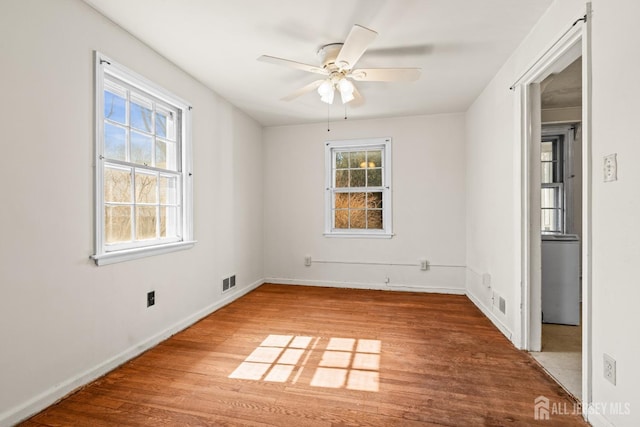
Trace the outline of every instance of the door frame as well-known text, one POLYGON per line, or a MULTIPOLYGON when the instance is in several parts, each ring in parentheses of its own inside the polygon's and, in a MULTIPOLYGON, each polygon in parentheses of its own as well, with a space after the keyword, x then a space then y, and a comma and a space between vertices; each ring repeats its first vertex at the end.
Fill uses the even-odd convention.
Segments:
POLYGON ((541 135, 540 92, 539 83, 549 75, 562 70, 577 58, 582 57, 582 168, 583 174, 582 197, 582 383, 582 407, 585 412, 592 400, 592 351, 591 326, 592 264, 591 258, 592 232, 591 222, 592 216, 592 181, 591 128, 592 118, 591 93, 591 5, 587 2, 586 21, 583 25, 575 25, 568 31, 541 56, 514 87, 517 95, 517 139, 520 143, 519 158, 516 164, 520 169, 520 202, 518 207, 520 230, 520 274, 521 290, 520 347, 529 351, 539 351, 541 347, 542 320, 541 315, 541 256, 540 209, 540 139, 541 135))

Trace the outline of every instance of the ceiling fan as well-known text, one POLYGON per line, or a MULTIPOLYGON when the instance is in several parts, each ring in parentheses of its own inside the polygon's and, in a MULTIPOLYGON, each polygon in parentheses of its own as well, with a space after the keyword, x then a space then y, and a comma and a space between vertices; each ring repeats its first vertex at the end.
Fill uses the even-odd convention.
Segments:
POLYGON ((312 82, 282 99, 286 101, 290 101, 306 93, 317 90, 323 102, 332 105, 336 89, 340 94, 342 103, 345 104, 361 96, 352 81, 379 82, 416 81, 420 76, 421 68, 367 68, 353 69, 356 63, 379 33, 359 25, 354 25, 344 43, 333 43, 322 46, 318 51, 321 65, 317 66, 266 55, 259 56, 258 60, 275 64, 282 65, 325 76, 323 78, 312 82))

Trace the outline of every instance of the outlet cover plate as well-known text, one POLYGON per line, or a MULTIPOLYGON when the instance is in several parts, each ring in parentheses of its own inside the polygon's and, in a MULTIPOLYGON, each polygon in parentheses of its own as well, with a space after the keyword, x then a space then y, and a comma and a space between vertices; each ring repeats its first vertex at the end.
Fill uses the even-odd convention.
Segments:
POLYGON ((605 379, 606 379, 614 385, 616 385, 616 361, 612 357, 607 354, 603 354, 603 371, 605 379))
POLYGON ((603 169, 604 175, 604 182, 612 182, 617 180, 617 154, 616 153, 605 156, 604 159, 603 169))

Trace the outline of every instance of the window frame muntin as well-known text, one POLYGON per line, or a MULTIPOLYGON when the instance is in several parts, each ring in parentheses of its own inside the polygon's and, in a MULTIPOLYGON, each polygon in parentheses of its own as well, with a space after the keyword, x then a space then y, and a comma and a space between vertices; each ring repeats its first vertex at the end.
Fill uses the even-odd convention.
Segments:
POLYGON ((392 224, 392 189, 391 136, 358 139, 325 141, 325 205, 324 236, 329 237, 362 238, 389 238, 393 237, 392 224), (383 226, 382 230, 374 229, 334 229, 334 193, 373 192, 382 191, 382 200, 383 226), (335 179, 335 156, 337 152, 371 151, 377 148, 382 149, 381 167, 382 171, 382 186, 370 187, 334 187, 335 179))
MULTIPOLYGON (((192 128, 191 107, 188 103, 157 84, 116 62, 98 51, 94 51, 94 79, 95 93, 94 116, 95 131, 94 140, 94 254, 89 257, 98 265, 104 265, 191 248, 197 243, 193 238, 193 184, 191 136, 192 128), (157 239, 135 242, 129 245, 112 245, 112 250, 106 250, 104 209, 107 204, 104 197, 104 175, 105 163, 132 168, 134 174, 136 167, 158 173, 177 174, 182 200, 176 204, 181 211, 180 225, 182 232, 179 239, 157 239), (176 142, 180 139, 180 146, 176 153, 177 157, 176 161, 181 170, 173 171, 128 161, 108 160, 104 157, 105 148, 104 139, 104 104, 105 74, 130 86, 136 90, 156 98, 164 106, 180 110, 181 120, 180 127, 176 126, 176 142)), ((126 125, 130 127, 129 107, 126 107, 126 125)), ((131 206, 135 206, 134 200, 131 206)), ((170 138, 160 138, 166 140, 170 138)))

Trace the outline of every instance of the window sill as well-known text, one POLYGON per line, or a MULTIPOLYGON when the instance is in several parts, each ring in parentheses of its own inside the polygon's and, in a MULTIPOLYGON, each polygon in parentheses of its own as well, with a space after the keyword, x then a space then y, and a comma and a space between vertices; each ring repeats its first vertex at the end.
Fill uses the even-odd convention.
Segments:
POLYGON ((354 233, 332 232, 326 232, 322 234, 329 238, 362 238, 367 239, 371 238, 386 239, 390 239, 395 235, 392 233, 354 233))
POLYGON ((146 257, 164 254, 177 251, 190 249, 195 245, 196 241, 187 241, 181 242, 132 249, 123 250, 90 256, 97 266, 107 265, 146 257))

